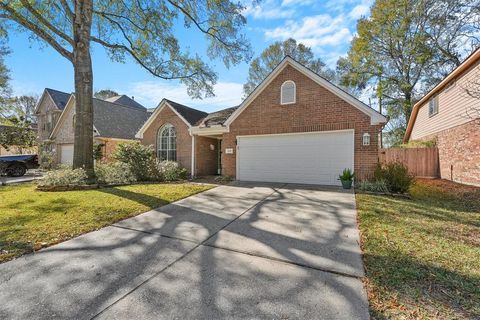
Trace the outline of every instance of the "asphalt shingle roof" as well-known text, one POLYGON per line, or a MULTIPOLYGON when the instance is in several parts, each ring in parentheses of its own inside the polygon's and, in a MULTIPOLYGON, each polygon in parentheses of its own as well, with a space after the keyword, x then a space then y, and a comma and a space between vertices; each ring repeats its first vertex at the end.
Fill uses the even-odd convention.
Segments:
POLYGON ((209 114, 205 117, 199 121, 198 120, 197 125, 204 126, 208 127, 214 125, 223 125, 224 123, 230 116, 238 107, 239 106, 234 106, 236 107, 232 107, 217 111, 209 114))
POLYGON ((120 96, 116 96, 105 99, 105 101, 111 102, 123 105, 137 108, 146 109, 144 106, 137 102, 133 99, 125 95, 118 95, 120 96))
POLYGON ((124 139, 134 139, 135 135, 148 118, 150 115, 145 108, 133 107, 110 102, 103 100, 94 98, 93 101, 94 121, 94 125, 100 137, 104 137, 124 139))
POLYGON ((165 99, 183 118, 193 126, 194 125, 202 119, 209 115, 208 114, 208 113, 195 109, 186 106, 167 99, 165 99))
POLYGON ((55 104, 59 110, 63 110, 65 107, 71 95, 71 94, 59 91, 54 89, 48 88, 44 89, 48 92, 52 99, 55 104))

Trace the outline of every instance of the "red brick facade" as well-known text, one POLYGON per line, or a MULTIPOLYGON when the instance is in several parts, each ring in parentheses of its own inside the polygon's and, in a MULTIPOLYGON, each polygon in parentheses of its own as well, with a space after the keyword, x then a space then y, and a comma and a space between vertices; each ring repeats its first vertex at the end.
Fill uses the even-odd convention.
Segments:
POLYGON ((159 129, 168 123, 174 126, 176 130, 176 142, 177 160, 181 166, 185 168, 190 172, 191 168, 191 161, 192 139, 189 133, 187 124, 174 112, 168 106, 164 106, 163 108, 155 119, 153 119, 153 123, 145 130, 141 142, 145 145, 152 145, 157 151, 157 136, 159 129))
MULTIPOLYGON (((218 136, 222 141, 222 151, 228 148, 235 150, 233 154, 221 153, 222 175, 236 177, 236 141, 238 135, 250 135, 328 131, 351 129, 355 132, 354 150, 355 156, 354 167, 357 177, 362 178, 371 174, 378 161, 378 134, 381 129, 382 125, 371 125, 371 117, 323 87, 291 66, 286 66, 260 94, 256 97, 230 125, 230 131, 218 136), (282 83, 287 80, 293 80, 296 85, 296 104, 280 105, 280 90, 282 83), (364 133, 370 133, 370 145, 363 147, 362 138, 364 133)), ((177 161, 190 172, 191 166, 192 139, 185 122, 169 107, 165 106, 145 131, 143 135, 142 143, 156 147, 156 138, 158 130, 168 122, 177 128, 177 161)), ((216 174, 218 170, 218 139, 211 137, 195 136, 195 175, 199 176, 216 174)))
POLYGON ((480 186, 480 120, 474 120, 469 122, 440 132, 426 137, 421 140, 436 140, 439 153, 440 177, 446 179, 461 183, 480 186))
POLYGON ((196 142, 195 147, 195 172, 197 176, 213 175, 217 174, 218 166, 218 140, 213 138, 204 137, 200 136, 196 136, 195 139, 196 142))
MULTIPOLYGON (((370 125, 370 117, 364 113, 321 86, 292 67, 288 65, 250 104, 233 122, 230 126, 230 132, 223 134, 223 150, 230 148, 236 149, 236 135, 249 135, 325 131, 351 129, 355 129, 355 157, 354 170, 360 178, 370 174, 378 162, 378 135, 381 125, 374 126, 370 125), (296 104, 280 105, 280 87, 285 80, 293 80, 296 85, 296 104), (371 141, 369 146, 363 146, 362 137, 364 133, 370 133, 371 141)), ((236 173, 236 154, 228 154, 222 153, 222 171, 224 175, 235 177, 236 173)))

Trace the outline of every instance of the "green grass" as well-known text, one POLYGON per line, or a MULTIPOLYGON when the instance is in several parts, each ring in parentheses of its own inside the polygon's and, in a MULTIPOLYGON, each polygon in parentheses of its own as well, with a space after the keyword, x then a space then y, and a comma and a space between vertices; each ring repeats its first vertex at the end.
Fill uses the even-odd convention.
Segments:
POLYGON ((71 238, 86 232, 92 231, 129 217, 209 189, 211 186, 183 183, 181 184, 142 184, 112 188, 82 191, 54 192, 45 192, 35 191, 35 184, 28 184, 0 187, 0 262, 4 262, 21 255, 71 238))
POLYGON ((480 319, 480 188, 468 187, 439 180, 419 180, 411 189, 412 200, 364 194, 356 194, 367 278, 365 282, 368 292, 372 319, 480 319))

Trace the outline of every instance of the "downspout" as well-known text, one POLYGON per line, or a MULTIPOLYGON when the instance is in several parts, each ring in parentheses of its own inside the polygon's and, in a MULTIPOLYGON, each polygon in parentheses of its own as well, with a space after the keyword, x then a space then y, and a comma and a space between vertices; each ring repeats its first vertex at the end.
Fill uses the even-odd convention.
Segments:
POLYGON ((191 131, 190 133, 192 137, 192 141, 191 158, 191 178, 194 179, 195 175, 195 136, 191 131))

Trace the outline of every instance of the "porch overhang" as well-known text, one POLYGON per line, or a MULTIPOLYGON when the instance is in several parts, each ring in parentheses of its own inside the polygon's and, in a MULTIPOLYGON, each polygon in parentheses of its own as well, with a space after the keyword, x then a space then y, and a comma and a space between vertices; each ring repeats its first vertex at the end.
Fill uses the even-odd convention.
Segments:
POLYGON ((199 126, 191 127, 189 130, 191 135, 204 136, 214 136, 221 135, 225 133, 229 132, 229 128, 225 126, 219 125, 215 125, 217 126, 203 127, 199 126))

